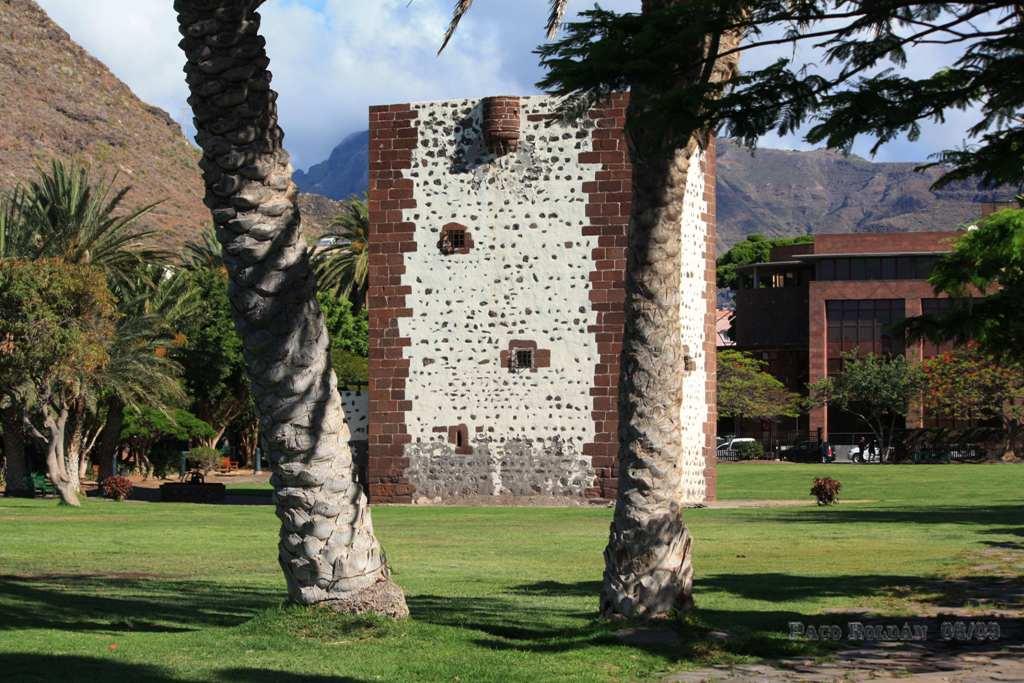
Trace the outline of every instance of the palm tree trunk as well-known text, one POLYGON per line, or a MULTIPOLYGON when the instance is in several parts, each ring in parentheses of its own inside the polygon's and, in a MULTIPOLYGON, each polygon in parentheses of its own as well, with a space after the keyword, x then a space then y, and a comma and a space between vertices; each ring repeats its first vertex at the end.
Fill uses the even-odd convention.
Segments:
POLYGON ((685 360, 680 321, 680 293, 682 209, 691 157, 700 151, 696 141, 657 163, 650 159, 634 168, 634 215, 630 227, 625 330, 620 381, 620 408, 619 491, 609 543, 605 551, 606 564, 600 610, 604 616, 656 617, 690 605, 693 578, 691 537, 684 523, 678 494, 682 475, 682 436, 680 418, 685 360))
POLYGON ((98 458, 100 469, 98 481, 101 482, 110 477, 115 475, 115 461, 118 453, 120 441, 120 435, 124 420, 124 404, 118 398, 110 398, 107 403, 107 419, 101 434, 98 446, 98 458))
POLYGON ((29 473, 26 458, 21 410, 14 405, 4 409, 0 413, 3 425, 3 449, 6 462, 5 485, 5 497, 32 497, 33 492, 28 479, 29 473))
POLYGON ((174 0, 187 61, 185 69, 201 148, 207 205, 211 208, 230 277, 229 294, 243 343, 252 389, 272 465, 277 513, 282 522, 278 555, 292 601, 303 604, 329 603, 346 612, 374 612, 397 617, 409 614, 402 591, 391 581, 387 560, 374 534, 367 499, 355 479, 348 429, 330 360, 328 335, 316 298, 308 248, 302 238, 292 170, 277 121, 276 100, 256 9, 263 0, 174 0))
MULTIPOLYGON (((660 130, 627 124, 634 170, 633 195, 626 283, 626 318, 620 376, 619 411, 620 434, 618 495, 606 555, 600 610, 605 617, 657 618, 692 607, 693 566, 691 537, 684 522, 679 492, 683 473, 683 448, 680 418, 687 351, 682 340, 680 297, 683 249, 699 249, 703 261, 704 240, 682 239, 683 209, 689 173, 701 167, 696 163, 707 150, 711 133, 692 130, 660 130)), ((636 122, 652 107, 651 94, 639 83, 631 91, 627 122, 636 122)), ((720 82, 733 76, 737 60, 718 60, 713 67, 684 77, 720 82)), ((713 54, 734 44, 732 38, 720 41, 709 38, 705 46, 693 46, 694 55, 713 54)), ((642 0, 642 10, 645 14, 686 0, 642 0)))

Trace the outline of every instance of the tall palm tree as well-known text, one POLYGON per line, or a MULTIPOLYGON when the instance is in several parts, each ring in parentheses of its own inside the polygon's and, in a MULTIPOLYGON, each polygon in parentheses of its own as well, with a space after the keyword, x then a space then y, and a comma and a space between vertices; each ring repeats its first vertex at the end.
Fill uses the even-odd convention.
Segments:
POLYGON ((369 255, 369 218, 366 200, 353 198, 348 201, 342 212, 331 222, 332 231, 324 236, 334 238, 334 244, 319 251, 313 258, 319 288, 335 295, 348 297, 353 302, 353 310, 358 312, 365 303, 368 285, 369 255))
POLYGON ((278 555, 292 601, 303 604, 329 603, 338 610, 404 616, 408 614, 402 590, 391 581, 388 563, 373 530, 368 502, 356 475, 344 413, 330 359, 328 334, 317 301, 309 250, 301 235, 297 195, 288 154, 284 151, 264 39, 259 35, 260 17, 257 11, 263 0, 175 0, 189 85, 206 188, 206 204, 211 208, 230 281, 229 291, 238 330, 243 341, 252 389, 272 465, 277 513, 282 523, 278 555))
MULTIPOLYGON (((606 616, 655 618, 692 605, 692 541, 685 524, 678 495, 683 468, 680 415, 686 354, 683 344, 680 314, 680 281, 684 248, 700 248, 703 259, 703 245, 685 246, 680 232, 683 202, 692 160, 707 153, 714 131, 656 129, 629 125, 652 107, 655 96, 639 82, 632 87, 627 116, 627 131, 634 168, 632 213, 630 221, 626 281, 626 315, 619 390, 620 434, 618 496, 605 561, 600 611, 606 616)), ((702 78, 718 83, 730 81, 739 66, 736 54, 714 60, 714 69, 679 75, 680 84, 702 78)), ((681 46, 708 60, 738 45, 738 35, 710 36, 702 46, 681 46)), ((551 14, 548 24, 549 37, 556 33, 568 7, 568 0, 551 0, 551 14)), ((687 0, 642 0, 642 14, 647 15, 682 4, 687 0)), ((459 0, 445 39, 446 45, 473 0, 459 0)))
POLYGON ((170 271, 159 265, 151 265, 137 270, 136 274, 115 291, 121 316, 110 352, 111 361, 95 382, 95 392, 103 407, 102 426, 97 447, 101 481, 115 473, 114 465, 126 408, 150 407, 165 410, 184 403, 187 399, 181 381, 182 366, 167 356, 166 350, 176 343, 178 324, 189 316, 196 303, 196 297, 183 274, 170 271))

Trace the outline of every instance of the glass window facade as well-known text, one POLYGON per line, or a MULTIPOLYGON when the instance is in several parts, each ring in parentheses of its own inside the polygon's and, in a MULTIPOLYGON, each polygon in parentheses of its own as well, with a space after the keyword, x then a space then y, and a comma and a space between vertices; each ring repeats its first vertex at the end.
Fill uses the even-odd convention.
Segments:
POLYGON ((849 257, 824 258, 816 261, 816 280, 839 281, 900 280, 927 279, 938 260, 937 256, 924 255, 920 256, 849 257))
POLYGON ((843 355, 855 350, 862 354, 889 355, 901 354, 905 351, 903 339, 893 334, 892 325, 905 318, 905 303, 903 299, 881 300, 842 300, 826 302, 828 369, 829 375, 837 373, 842 369, 843 355))

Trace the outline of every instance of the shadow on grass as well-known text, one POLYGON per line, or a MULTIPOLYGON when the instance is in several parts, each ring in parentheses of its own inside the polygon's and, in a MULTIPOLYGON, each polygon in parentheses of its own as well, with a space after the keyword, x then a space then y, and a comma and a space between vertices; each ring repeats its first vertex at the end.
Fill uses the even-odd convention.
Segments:
POLYGON ((1024 579, 1018 576, 976 576, 968 578, 943 579, 915 576, 893 575, 853 575, 803 576, 778 573, 757 573, 753 574, 722 574, 705 577, 697 581, 695 591, 697 595, 709 589, 728 593, 749 600, 780 602, 827 598, 845 598, 853 602, 866 597, 911 599, 920 604, 938 609, 955 609, 989 603, 988 606, 1011 609, 1024 607, 1024 579))
POLYGON ((49 629, 76 632, 184 632, 203 628, 235 626, 253 617, 258 611, 280 604, 280 592, 247 588, 240 584, 230 586, 212 582, 167 580, 159 577, 136 574, 114 574, 64 575, 48 574, 37 576, 0 576, 0 630, 49 629))
MULTIPOLYGON (((24 682, 33 681, 74 680, 129 681, 133 683, 167 683, 181 681, 167 670, 158 666, 120 662, 112 659, 67 655, 52 655, 28 653, 0 654, 0 670, 5 680, 24 682)), ((229 668, 216 671, 212 680, 227 683, 361 683, 360 679, 350 677, 297 673, 250 668, 229 668)))
POLYGON ((596 647, 617 647, 643 650, 671 662, 693 661, 704 662, 719 661, 751 656, 822 656, 834 649, 828 644, 786 639, 787 623, 805 618, 794 612, 779 611, 751 613, 747 620, 755 627, 733 632, 728 642, 717 640, 715 634, 725 620, 735 625, 736 614, 701 610, 681 620, 646 623, 634 623, 604 620, 597 617, 597 582, 567 583, 543 582, 516 587, 512 592, 522 595, 565 597, 594 596, 594 611, 561 610, 550 605, 526 607, 520 599, 482 598, 452 598, 444 596, 413 596, 408 599, 414 620, 480 632, 484 635, 473 641, 476 645, 494 650, 526 651, 541 654, 560 653, 596 647))
MULTIPOLYGON (((567 583, 548 581, 519 585, 509 590, 513 595, 547 599, 593 597, 593 611, 560 610, 549 602, 523 605, 523 598, 451 598, 443 596, 413 596, 408 600, 415 620, 481 632, 474 644, 496 650, 522 650, 539 653, 557 653, 594 647, 623 646, 641 649, 671 662, 692 661, 703 663, 738 661, 752 657, 760 659, 816 658, 852 643, 829 643, 789 638, 790 622, 807 624, 890 623, 924 619, 932 622, 930 631, 938 640, 939 626, 935 616, 970 606, 971 614, 1024 608, 1024 584, 1019 577, 985 577, 945 580, 899 575, 797 576, 780 573, 714 575, 697 581, 698 610, 679 621, 648 625, 603 621, 596 616, 599 581, 567 583), (724 592, 744 599, 778 603, 826 598, 843 598, 844 605, 856 606, 866 598, 903 598, 920 605, 920 612, 883 618, 852 609, 823 614, 805 614, 786 609, 750 610, 699 609, 701 593, 724 592)), ((1000 618, 1006 639, 1020 641, 1024 636, 1024 623, 1019 619, 1000 618)), ((948 644, 936 642, 929 645, 949 648, 948 644)), ((997 649, 1000 644, 986 644, 997 649)))
POLYGON ((984 526, 1011 525, 1019 523, 1023 506, 1013 504, 981 506, 919 506, 866 509, 840 506, 804 508, 790 510, 776 509, 763 511, 759 516, 760 521, 791 523, 835 523, 848 524, 853 523, 876 524, 964 524, 984 526))

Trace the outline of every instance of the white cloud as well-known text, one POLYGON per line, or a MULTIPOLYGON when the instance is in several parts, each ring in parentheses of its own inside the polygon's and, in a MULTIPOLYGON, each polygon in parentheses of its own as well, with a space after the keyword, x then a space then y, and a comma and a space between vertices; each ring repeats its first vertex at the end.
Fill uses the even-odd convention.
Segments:
POLYGON ((287 0, 265 4, 263 27, 267 40, 287 143, 300 166, 320 161, 345 134, 366 128, 368 105, 489 94, 497 92, 514 93, 529 89, 529 82, 515 77, 507 68, 500 35, 494 26, 468 21, 460 31, 460 39, 439 58, 435 54, 448 19, 439 2, 383 0, 356 3, 349 0, 327 0, 321 13, 297 2, 287 0))

